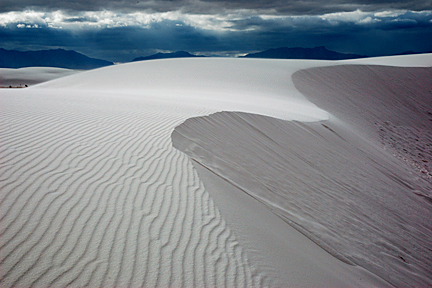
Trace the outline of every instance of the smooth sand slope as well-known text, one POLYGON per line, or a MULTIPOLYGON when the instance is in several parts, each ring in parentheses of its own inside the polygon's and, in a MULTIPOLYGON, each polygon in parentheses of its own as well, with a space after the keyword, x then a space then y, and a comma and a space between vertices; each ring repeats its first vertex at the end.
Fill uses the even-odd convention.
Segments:
MULTIPOLYGON (((84 72, 25 89, 0 91, 1 114, 0 207, 0 287, 144 287, 189 286, 226 287, 243 286, 356 287, 387 286, 386 282, 360 267, 349 265, 332 256, 282 220, 279 212, 269 208, 268 201, 248 196, 250 192, 222 173, 222 166, 204 168, 171 145, 191 147, 187 139, 178 139, 173 132, 181 124, 196 121, 188 119, 221 111, 237 111, 272 116, 269 126, 280 123, 303 127, 322 124, 303 124, 273 119, 313 122, 332 119, 333 115, 311 103, 294 86, 290 75, 301 69, 334 65, 323 61, 294 61, 235 59, 178 59, 132 63, 84 72)), ((255 135, 260 142, 264 136, 254 128, 263 126, 261 117, 254 126, 239 124, 232 117, 246 117, 249 123, 258 116, 242 114, 214 114, 222 116, 221 122, 232 128, 239 142, 248 134, 255 135), (245 126, 254 131, 246 134, 245 126)), ((267 155, 270 145, 241 159, 247 163, 256 158, 263 158, 266 166, 255 168, 261 171, 281 168, 276 160, 268 162, 276 154, 267 155)), ((336 140, 331 135, 328 143, 315 146, 326 156, 336 140)), ((230 156, 240 148, 228 139, 222 149, 230 156)), ((306 157, 304 144, 284 153, 306 157)), ((317 175, 300 166, 299 171, 308 181, 317 175)), ((331 244, 305 233, 330 251, 331 244)), ((297 140, 306 139, 310 129, 302 128, 297 140)), ((292 225, 304 233, 309 226, 302 226, 307 220, 292 225)), ((209 132, 217 121, 212 120, 201 128, 209 132)), ((326 175, 327 181, 342 181, 337 175, 326 175)), ((248 178, 245 183, 254 187, 259 180, 248 178)), ((316 190, 322 189, 319 181, 313 181, 316 190)), ((292 172, 282 178, 301 177, 292 172)), ((274 181, 275 192, 282 182, 274 181)), ((348 137, 360 137, 348 130, 348 137)), ((280 204, 270 198, 275 208, 280 204)), ((287 195, 298 191, 284 190, 287 195)), ((362 220, 361 216, 347 219, 362 220)), ((353 210, 352 214, 365 212, 353 210)), ((236 170, 236 174, 248 175, 236 170)))

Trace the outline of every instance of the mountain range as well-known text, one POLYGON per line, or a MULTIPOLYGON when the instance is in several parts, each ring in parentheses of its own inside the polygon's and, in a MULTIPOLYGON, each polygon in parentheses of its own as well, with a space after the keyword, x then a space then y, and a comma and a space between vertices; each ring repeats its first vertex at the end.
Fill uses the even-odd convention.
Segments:
MULTIPOLYGON (((44 67, 55 67, 73 69, 80 69, 85 70, 103 67, 115 64, 113 62, 92 58, 86 56, 73 50, 66 50, 62 49, 33 51, 22 52, 14 50, 6 50, 0 47, 0 68, 44 67)), ((241 57, 248 58, 262 58, 285 59, 304 59, 327 60, 339 60, 361 58, 370 57, 365 55, 340 53, 326 49, 324 46, 312 48, 300 48, 302 47, 291 48, 285 47, 267 50, 260 52, 247 54, 241 57)), ((198 57, 207 57, 202 55, 195 55, 185 51, 179 51, 170 53, 158 53, 147 56, 135 58, 130 62, 150 60, 175 58, 198 57)), ((419 53, 408 51, 397 55, 419 54, 419 53)))
POLYGON ((53 67, 73 69, 85 69, 83 70, 98 68, 115 64, 112 62, 91 58, 77 52, 70 50, 59 49, 53 50, 28 51, 24 52, 13 50, 7 50, 0 48, 0 68, 12 68, 35 67, 53 67))
POLYGON ((249 58, 263 58, 286 59, 303 59, 326 60, 340 60, 349 59, 364 58, 369 56, 354 54, 346 54, 333 51, 327 49, 323 46, 312 48, 303 48, 299 47, 293 48, 284 47, 280 48, 266 50, 261 52, 248 54, 242 57, 249 58))
MULTIPOLYGON (((286 59, 304 59, 327 60, 339 60, 348 59, 363 58, 368 57, 364 55, 352 54, 346 54, 333 51, 327 49, 323 46, 319 47, 311 48, 300 48, 302 47, 292 48, 283 47, 281 48, 271 49, 264 51, 256 53, 251 53, 240 57, 251 58, 263 58, 286 59)), ((204 56, 191 54, 187 52, 183 51, 178 51, 171 53, 159 53, 144 57, 139 57, 132 60, 133 61, 153 60, 158 59, 178 58, 191 57, 206 57, 204 56)))
POLYGON ((189 52, 183 51, 176 51, 178 52, 166 53, 161 53, 161 52, 148 56, 142 57, 138 57, 132 60, 132 62, 137 61, 151 60, 162 59, 177 58, 196 57, 204 57, 206 56, 190 54, 189 52))

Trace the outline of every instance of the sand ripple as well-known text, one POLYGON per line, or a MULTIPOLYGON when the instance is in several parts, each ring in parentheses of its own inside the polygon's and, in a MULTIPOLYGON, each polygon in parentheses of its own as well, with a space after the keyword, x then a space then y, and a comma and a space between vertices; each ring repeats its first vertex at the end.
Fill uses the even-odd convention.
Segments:
POLYGON ((217 286, 259 286, 267 284, 266 279, 250 264, 246 254, 227 225, 198 177, 187 156, 172 147, 170 135, 173 128, 186 119, 175 107, 161 107, 148 101, 144 104, 133 97, 103 101, 104 95, 82 97, 72 92, 60 95, 44 91, 25 96, 15 94, 2 100, 1 120, 0 201, 0 283, 2 287, 41 287, 88 286, 92 287, 217 286))

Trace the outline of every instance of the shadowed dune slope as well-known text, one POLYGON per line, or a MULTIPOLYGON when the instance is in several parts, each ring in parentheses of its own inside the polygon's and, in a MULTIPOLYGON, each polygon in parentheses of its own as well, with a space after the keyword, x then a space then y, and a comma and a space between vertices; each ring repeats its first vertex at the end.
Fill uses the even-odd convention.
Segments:
POLYGON ((432 54, 428 53, 424 54, 420 54, 397 56, 373 57, 369 58, 353 59, 349 60, 339 61, 339 63, 351 64, 372 65, 380 65, 396 67, 432 67, 432 54))
MULTIPOLYGON (((319 107, 331 113, 371 140, 380 145, 398 158, 402 159, 412 166, 420 178, 430 182, 432 177, 432 68, 424 67, 397 67, 352 65, 308 69, 299 71, 293 74, 293 80, 298 90, 319 107)), ((428 185, 422 186, 420 179, 418 183, 420 188, 417 192, 425 196, 432 201, 432 191, 428 185)))

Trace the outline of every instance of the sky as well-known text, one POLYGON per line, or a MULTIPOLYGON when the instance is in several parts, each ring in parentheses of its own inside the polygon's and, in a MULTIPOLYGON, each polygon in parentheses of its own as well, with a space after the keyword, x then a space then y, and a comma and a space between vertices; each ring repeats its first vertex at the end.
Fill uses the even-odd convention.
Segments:
POLYGON ((32 50, 59 49, 74 50, 91 57, 117 62, 126 62, 140 56, 145 56, 160 52, 172 52, 181 50, 203 55, 234 56, 281 47, 300 47, 311 48, 323 45, 328 49, 344 53, 353 53, 371 56, 388 55, 407 51, 424 52, 432 51, 432 0, 302 0, 232 0, 133 0, 0 0, 0 48, 23 51, 32 50))

